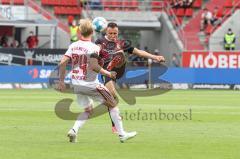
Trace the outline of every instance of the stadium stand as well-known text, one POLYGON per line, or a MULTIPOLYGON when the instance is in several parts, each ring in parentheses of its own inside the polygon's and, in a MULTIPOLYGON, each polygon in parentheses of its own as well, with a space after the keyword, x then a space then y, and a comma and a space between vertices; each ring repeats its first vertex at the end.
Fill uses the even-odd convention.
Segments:
MULTIPOLYGON (((227 29, 223 24, 230 19, 235 19, 232 16, 235 12, 236 11, 240 8, 240 0, 234 0, 232 1, 226 0, 222 7, 220 8, 219 8, 218 12, 219 16, 222 16, 221 23, 221 25, 217 25, 213 26, 209 32, 209 33, 206 37, 206 41, 208 44, 208 41, 214 32, 218 30, 219 29, 223 31, 223 27, 225 31, 227 29)), ((219 40, 211 40, 213 41, 212 42, 215 43, 219 40), (215 42, 213 42, 214 41, 215 41, 215 42)), ((213 48, 213 46, 210 46, 210 43, 209 46, 209 47, 213 48)), ((228 21, 227 24, 225 25, 229 25, 228 23, 229 23, 228 21)), ((235 21, 238 21, 236 18, 235 21)), ((220 49, 218 46, 218 50, 220 49)), ((213 39, 215 38, 211 38, 213 39)))
POLYGON ((102 8, 107 11, 121 11, 119 10, 126 11, 139 11, 139 1, 135 0, 122 0, 124 1, 120 0, 103 0, 98 3, 89 1, 91 2, 89 4, 91 9, 100 9, 102 8))
MULTIPOLYGON (((201 8, 206 7, 212 12, 213 12, 215 6, 218 6, 218 16, 221 17, 224 15, 223 22, 232 14, 234 8, 240 8, 239 0, 194 0, 191 5, 187 7, 175 6, 168 0, 98 0, 90 0, 83 4, 82 5, 82 1, 76 0, 44 0, 32 1, 30 0, 27 5, 31 6, 35 10, 43 15, 46 19, 51 20, 57 20, 60 28, 67 32, 70 30, 68 28, 67 17, 72 15, 75 19, 79 19, 81 17, 87 17, 106 16, 111 15, 109 20, 127 22, 129 25, 131 20, 134 24, 134 22, 147 21, 155 22, 156 25, 158 20, 156 17, 159 17, 161 12, 166 12, 169 16, 169 18, 178 34, 184 43, 185 50, 203 50, 208 48, 208 41, 211 34, 219 27, 209 25, 205 28, 204 32, 200 32, 200 26, 199 22, 201 18, 202 11, 201 8), (152 13, 143 13, 145 12, 152 11, 152 13), (42 4, 40 6, 35 4, 42 4), (96 10, 96 14, 94 13, 96 10)), ((4 4, 24 5, 24 0, 2 0, 1 3, 4 4)))
POLYGON ((78 5, 78 1, 76 0, 67 0, 69 1, 63 0, 56 0, 58 1, 54 0, 41 0, 41 4, 47 6, 72 6, 77 7, 78 5))
POLYGON ((3 4, 7 4, 10 5, 8 4, 19 5, 23 5, 24 4, 24 0, 1 0, 1 3, 3 4))
POLYGON ((239 5, 239 0, 231 1, 233 0, 208 0, 210 1, 195 0, 192 6, 192 8, 188 9, 179 8, 175 9, 173 9, 176 15, 179 22, 183 28, 185 35, 185 42, 186 40, 185 49, 188 50, 204 50, 208 49, 208 42, 209 36, 220 26, 218 25, 207 25, 207 26, 204 30, 204 32, 200 32, 200 21, 203 10, 200 9, 204 7, 209 9, 209 11, 213 13, 215 7, 218 7, 217 15, 220 19, 224 14, 223 22, 230 16, 231 16, 234 11, 239 5), (191 18, 186 20, 185 24, 183 24, 184 19, 187 17, 191 18))
MULTIPOLYGON (((25 41, 29 31, 33 31, 38 32, 39 40, 39 47, 43 47, 50 48, 57 47, 62 48, 62 47, 66 48, 68 44, 64 43, 66 42, 64 41, 69 38, 68 31, 68 26, 63 23, 49 12, 47 11, 43 8, 35 1, 30 0, 26 1, 21 1, 11 0, 9 1, 0 1, 2 14, 1 15, 1 19, 3 19, 1 22, 1 26, 6 25, 8 21, 11 22, 10 26, 13 26, 14 30, 17 30, 17 40, 21 45, 21 47, 25 47, 26 43, 25 41), (57 26, 55 25, 59 26, 57 28, 56 34, 53 32, 56 32, 51 29, 52 26, 57 26), (53 35, 57 35, 54 37, 55 41, 54 39, 48 37, 53 37, 53 35), (28 22, 32 23, 34 25, 30 25, 28 22), (13 14, 8 14, 10 13, 15 13, 13 14), (51 24, 53 25, 48 25, 51 24)), ((10 39, 9 43, 11 43, 12 39, 16 37, 9 37, 10 39)))
POLYGON ((69 1, 61 0, 41 0, 42 7, 43 6, 50 6, 54 7, 54 14, 57 15, 81 15, 81 10, 82 10, 80 5, 78 1, 76 0, 67 0, 69 1))
POLYGON ((81 14, 81 8, 79 7, 70 7, 60 6, 56 6, 58 7, 54 7, 54 14, 57 15, 77 15, 81 14))
POLYGON ((151 10, 154 11, 158 11, 156 12, 162 11, 163 5, 164 4, 160 1, 151 1, 151 10))
MULTIPOLYGON (((240 25, 239 21, 240 11, 239 9, 235 11, 232 16, 228 17, 226 15, 223 19, 223 21, 224 21, 220 27, 213 28, 213 32, 208 36, 209 40, 209 50, 223 50, 223 38, 225 33, 227 32, 228 28, 232 28, 234 33, 239 33, 239 31, 240 31, 238 26, 240 25)), ((238 38, 236 40, 236 50, 240 50, 240 46, 239 43, 240 43, 239 39, 239 35, 237 35, 238 38)))

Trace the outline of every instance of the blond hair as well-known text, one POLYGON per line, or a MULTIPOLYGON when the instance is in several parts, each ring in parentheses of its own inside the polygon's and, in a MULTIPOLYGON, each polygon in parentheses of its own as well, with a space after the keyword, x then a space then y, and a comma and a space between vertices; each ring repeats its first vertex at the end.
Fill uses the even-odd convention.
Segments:
POLYGON ((80 19, 79 24, 79 30, 81 34, 83 37, 87 37, 91 35, 93 33, 93 29, 92 22, 90 19, 80 19))

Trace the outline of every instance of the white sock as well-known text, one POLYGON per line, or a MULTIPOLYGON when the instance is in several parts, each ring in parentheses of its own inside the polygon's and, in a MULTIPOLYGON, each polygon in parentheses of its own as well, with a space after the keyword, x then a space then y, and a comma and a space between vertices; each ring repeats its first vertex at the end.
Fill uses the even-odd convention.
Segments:
POLYGON ((113 121, 117 130, 119 135, 124 135, 125 133, 125 132, 123 128, 123 126, 122 119, 120 115, 119 108, 117 107, 113 107, 115 108, 110 108, 110 114, 113 121))
POLYGON ((84 125, 89 116, 89 113, 88 112, 84 112, 80 114, 74 124, 73 129, 75 130, 76 134, 80 128, 84 125))

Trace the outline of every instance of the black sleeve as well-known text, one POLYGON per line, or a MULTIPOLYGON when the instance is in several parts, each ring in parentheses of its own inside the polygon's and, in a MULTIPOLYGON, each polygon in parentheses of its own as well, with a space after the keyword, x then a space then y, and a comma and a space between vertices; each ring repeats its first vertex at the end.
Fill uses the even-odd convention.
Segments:
POLYGON ((132 54, 134 49, 134 47, 131 47, 124 49, 124 52, 129 52, 127 53, 132 54))
POLYGON ((95 41, 95 44, 99 45, 97 44, 102 44, 102 39, 98 39, 95 41))
POLYGON ((99 57, 97 53, 92 53, 90 56, 90 58, 94 58, 98 59, 99 57))

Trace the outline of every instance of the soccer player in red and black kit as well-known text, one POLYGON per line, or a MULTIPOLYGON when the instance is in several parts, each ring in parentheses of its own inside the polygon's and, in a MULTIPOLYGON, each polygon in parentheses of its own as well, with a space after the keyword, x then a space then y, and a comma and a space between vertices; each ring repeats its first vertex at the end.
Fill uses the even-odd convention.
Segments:
MULTIPOLYGON (((122 62, 124 63, 119 67, 117 67, 124 59, 123 52, 126 52, 130 54, 134 54, 138 56, 151 59, 160 62, 164 62, 165 58, 162 56, 154 55, 142 50, 140 50, 131 46, 127 47, 126 46, 123 40, 119 40, 118 37, 118 31, 119 33, 118 27, 116 23, 110 22, 107 27, 106 30, 106 34, 104 37, 97 39, 95 43, 100 46, 101 51, 100 49, 99 57, 100 62, 103 62, 103 68, 107 69, 110 71, 115 71, 117 74, 116 80, 122 77, 125 71, 125 67, 126 63, 122 62)), ((117 96, 115 85, 115 80, 105 76, 102 76, 102 77, 104 84, 108 89, 117 101, 118 101, 117 96)), ((117 133, 113 122, 112 123, 112 132, 117 133)))

